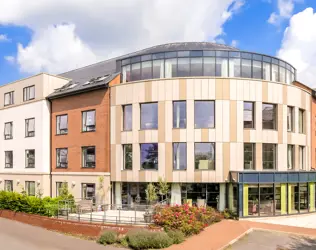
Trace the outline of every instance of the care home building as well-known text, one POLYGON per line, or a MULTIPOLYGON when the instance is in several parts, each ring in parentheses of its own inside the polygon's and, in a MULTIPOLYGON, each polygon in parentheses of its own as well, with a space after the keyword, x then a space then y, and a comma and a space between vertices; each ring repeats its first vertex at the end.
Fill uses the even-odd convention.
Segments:
POLYGON ((19 192, 25 190, 28 195, 39 195, 50 196, 50 135, 50 104, 46 97, 56 89, 66 84, 69 80, 61 77, 53 76, 46 74, 40 74, 11 83, 0 87, 0 130, 3 134, 0 138, 0 185, 1 189, 11 190, 19 192))

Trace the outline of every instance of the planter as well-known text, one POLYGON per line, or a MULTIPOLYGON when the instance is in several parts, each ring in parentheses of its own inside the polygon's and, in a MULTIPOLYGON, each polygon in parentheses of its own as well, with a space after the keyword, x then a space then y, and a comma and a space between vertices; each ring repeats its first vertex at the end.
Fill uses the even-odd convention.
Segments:
POLYGON ((151 223, 152 219, 152 214, 146 213, 144 215, 144 221, 147 223, 151 223))

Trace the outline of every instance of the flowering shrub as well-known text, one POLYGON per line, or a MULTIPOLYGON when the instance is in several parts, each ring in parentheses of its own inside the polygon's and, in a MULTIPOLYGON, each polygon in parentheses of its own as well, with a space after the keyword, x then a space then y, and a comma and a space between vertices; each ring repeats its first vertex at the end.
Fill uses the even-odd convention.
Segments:
POLYGON ((186 204, 179 206, 169 206, 162 208, 156 208, 155 213, 153 218, 156 225, 161 226, 167 231, 172 230, 179 230, 183 232, 187 236, 194 234, 197 234, 201 231, 207 226, 219 221, 224 217, 218 212, 212 208, 205 208, 192 206, 192 207, 186 204))

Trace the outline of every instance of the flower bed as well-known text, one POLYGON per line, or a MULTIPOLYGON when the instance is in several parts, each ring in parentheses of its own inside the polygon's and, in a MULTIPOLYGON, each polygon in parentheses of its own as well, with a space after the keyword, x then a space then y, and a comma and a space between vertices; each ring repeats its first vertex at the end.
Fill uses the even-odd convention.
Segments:
POLYGON ((155 225, 163 227, 167 232, 170 230, 179 230, 187 236, 201 232, 204 228, 223 219, 223 215, 214 209, 212 208, 205 208, 192 206, 192 207, 186 204, 179 206, 168 206, 163 208, 157 207, 155 213, 153 217, 155 225))

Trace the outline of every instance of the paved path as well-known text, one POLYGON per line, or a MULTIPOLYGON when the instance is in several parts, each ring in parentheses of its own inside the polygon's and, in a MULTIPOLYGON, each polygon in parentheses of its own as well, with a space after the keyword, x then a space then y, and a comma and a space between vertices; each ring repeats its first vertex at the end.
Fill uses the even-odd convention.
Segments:
POLYGON ((0 249, 11 250, 74 250, 72 249, 81 250, 119 250, 119 248, 108 246, 105 247, 97 244, 95 242, 83 240, 69 236, 64 235, 37 227, 32 226, 14 221, 9 220, 0 218, 0 239, 1 245, 0 249))

